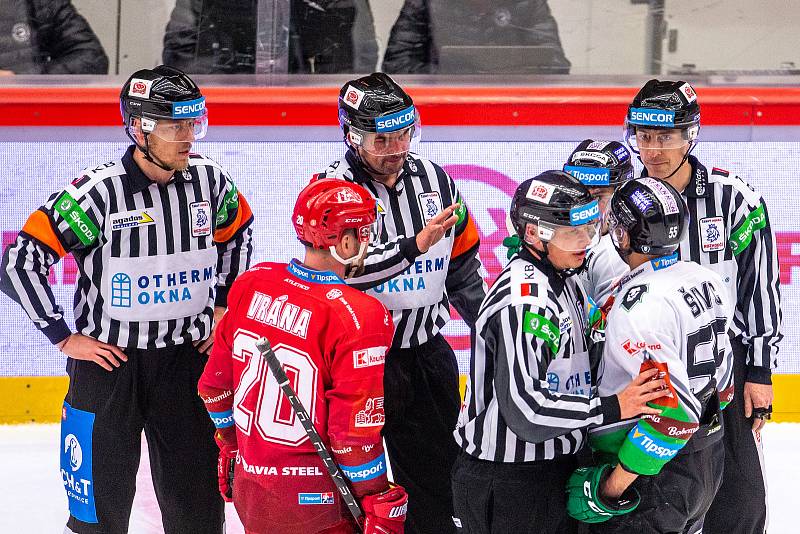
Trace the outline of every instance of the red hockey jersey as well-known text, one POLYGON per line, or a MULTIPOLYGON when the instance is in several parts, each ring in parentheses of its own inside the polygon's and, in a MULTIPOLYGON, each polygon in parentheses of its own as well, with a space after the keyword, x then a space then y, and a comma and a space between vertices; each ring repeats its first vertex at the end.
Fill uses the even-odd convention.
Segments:
POLYGON ((199 390, 234 391, 227 406, 232 408, 239 450, 235 469, 233 501, 247 531, 278 533, 313 533, 347 521, 350 516, 326 470, 292 408, 254 344, 262 336, 267 337, 316 428, 354 488, 385 483, 386 465, 380 434, 383 424, 383 363, 393 337, 392 317, 378 300, 347 286, 335 273, 310 270, 295 260, 291 264, 261 263, 239 277, 233 285, 228 298, 228 310, 217 329, 212 354, 200 379, 199 390))

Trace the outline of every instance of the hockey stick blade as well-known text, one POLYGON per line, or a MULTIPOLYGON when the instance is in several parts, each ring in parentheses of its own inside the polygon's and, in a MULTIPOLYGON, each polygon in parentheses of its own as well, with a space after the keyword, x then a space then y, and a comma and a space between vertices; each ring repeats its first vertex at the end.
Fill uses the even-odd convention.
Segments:
POLYGON ((272 374, 292 407, 315 448, 316 452, 323 462, 331 478, 353 517, 358 525, 363 513, 358 503, 352 493, 338 465, 333 459, 329 451, 326 447, 302 403, 297 396, 288 378, 270 344, 266 337, 262 337, 256 343, 256 347, 259 351, 261 356, 267 363, 272 374))

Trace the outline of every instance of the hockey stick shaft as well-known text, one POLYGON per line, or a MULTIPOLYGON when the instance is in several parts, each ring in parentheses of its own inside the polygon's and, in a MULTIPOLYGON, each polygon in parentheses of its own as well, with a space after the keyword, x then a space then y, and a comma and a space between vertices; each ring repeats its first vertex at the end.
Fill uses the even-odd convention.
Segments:
POLYGON ((336 486, 350 512, 358 524, 359 519, 363 516, 363 512, 351 491, 338 465, 333 459, 321 438, 301 401, 300 401, 268 340, 264 336, 256 342, 256 346, 260 353, 261 357, 265 359, 279 386, 287 398, 325 466, 329 475, 336 486))

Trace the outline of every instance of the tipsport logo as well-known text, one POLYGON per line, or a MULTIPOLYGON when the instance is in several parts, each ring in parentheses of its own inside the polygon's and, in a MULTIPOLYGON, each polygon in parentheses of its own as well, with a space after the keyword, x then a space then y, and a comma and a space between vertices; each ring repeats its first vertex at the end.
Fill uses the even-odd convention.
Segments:
POLYGON ((590 187, 597 186, 608 186, 610 182, 610 170, 606 168, 597 168, 578 166, 565 166, 564 171, 576 178, 582 183, 590 187))

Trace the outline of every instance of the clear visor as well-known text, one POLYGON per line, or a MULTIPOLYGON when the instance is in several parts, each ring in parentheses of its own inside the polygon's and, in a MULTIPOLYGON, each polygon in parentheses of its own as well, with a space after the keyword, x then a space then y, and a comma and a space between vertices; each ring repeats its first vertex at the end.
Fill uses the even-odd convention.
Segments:
POLYGON ((560 225, 543 221, 536 223, 530 223, 535 227, 535 231, 540 240, 567 252, 584 252, 598 243, 600 238, 601 219, 597 219, 581 225, 573 226, 560 225))
POLYGON ((352 127, 348 131, 348 139, 351 144, 374 156, 383 156, 404 155, 415 149, 421 138, 421 126, 418 113, 413 125, 399 130, 388 132, 368 132, 352 127))
POLYGON ((604 234, 608 232, 608 222, 607 217, 610 210, 610 202, 615 190, 614 187, 590 187, 589 188, 592 197, 598 201, 599 209, 599 213, 601 221, 601 233, 604 234))
POLYGON ((192 142, 201 139, 206 135, 208 124, 208 116, 205 112, 201 115, 193 118, 179 119, 155 119, 147 117, 141 117, 141 128, 144 133, 154 135, 167 142, 192 142))
POLYGON ((684 129, 675 129, 665 130, 644 128, 640 128, 630 124, 626 129, 625 136, 627 142, 633 151, 637 153, 649 150, 656 150, 660 151, 681 149, 687 146, 691 143, 696 140, 699 129, 697 125, 684 129))
MULTIPOLYGON (((622 242, 626 240, 627 231, 624 226, 621 225, 611 209, 609 210, 606 216, 609 231, 613 244, 619 249, 623 249, 622 242)), ((625 248, 627 248, 627 241, 625 244, 625 248)))

